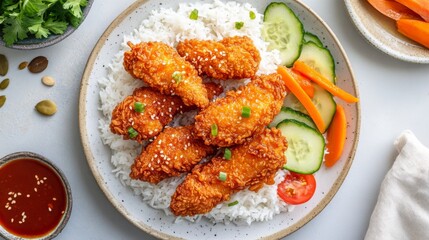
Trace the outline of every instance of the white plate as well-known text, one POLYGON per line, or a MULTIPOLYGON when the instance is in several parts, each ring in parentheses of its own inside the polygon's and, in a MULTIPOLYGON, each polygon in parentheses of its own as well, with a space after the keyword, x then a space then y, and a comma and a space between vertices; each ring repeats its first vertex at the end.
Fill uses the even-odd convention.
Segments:
MULTIPOLYGON (((95 47, 88 61, 82 81, 79 105, 79 116, 81 136, 84 149, 89 165, 100 187, 115 208, 131 222, 141 229, 159 238, 212 239, 240 239, 279 238, 287 235, 300 228, 320 212, 329 202, 338 190, 346 176, 352 163, 358 141, 360 121, 360 105, 340 102, 345 108, 348 120, 347 139, 342 159, 333 167, 329 169, 323 167, 315 174, 318 186, 314 197, 308 202, 295 208, 293 212, 276 215, 273 220, 265 222, 255 222, 250 226, 242 226, 218 224, 213 224, 205 220, 195 223, 186 222, 174 223, 174 217, 167 216, 161 211, 152 208, 143 203, 140 197, 134 195, 130 188, 123 186, 112 172, 113 167, 110 161, 111 154, 109 148, 102 144, 98 127, 98 119, 102 117, 99 111, 99 87, 96 80, 106 76, 106 67, 114 56, 120 49, 123 34, 127 34, 133 31, 154 8, 165 7, 174 7, 179 4, 174 1, 151 0, 149 1, 141 0, 136 2, 115 19, 102 36, 95 47)), ((294 1, 284 1, 291 7, 304 23, 305 29, 318 35, 334 56, 336 63, 337 82, 339 86, 358 97, 357 88, 349 62, 339 42, 327 25, 311 10, 300 2, 294 1)), ((241 1, 237 2, 249 2, 262 13, 270 1, 241 1)))
POLYGON ((396 29, 396 25, 395 21, 383 15, 376 10, 365 0, 345 0, 345 3, 351 18, 357 28, 364 37, 374 46, 383 52, 398 59, 405 61, 425 64, 429 64, 429 49, 426 48, 400 34, 396 29))

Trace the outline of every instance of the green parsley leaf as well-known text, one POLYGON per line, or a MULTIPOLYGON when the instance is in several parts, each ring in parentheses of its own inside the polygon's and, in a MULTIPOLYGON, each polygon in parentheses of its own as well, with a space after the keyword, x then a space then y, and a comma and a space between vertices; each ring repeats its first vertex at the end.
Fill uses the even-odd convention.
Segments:
POLYGON ((63 7, 64 9, 68 9, 71 14, 75 17, 80 18, 82 17, 82 12, 80 4, 81 4, 81 0, 68 0, 64 3, 63 7))
POLYGON ((83 13, 82 8, 88 5, 88 0, 0 0, 0 22, 3 35, 3 39, 6 45, 11 45, 18 41, 29 37, 42 38, 46 38, 51 34, 63 34, 69 25, 76 27, 81 23, 83 13))
POLYGON ((23 24, 22 20, 21 18, 11 17, 13 18, 9 18, 4 22, 3 31, 3 39, 6 44, 7 45, 11 45, 18 40, 21 40, 27 37, 27 31, 28 31, 23 24))
POLYGON ((33 25, 28 28, 30 32, 30 33, 34 34, 36 38, 40 39, 41 38, 47 38, 50 32, 49 31, 49 30, 43 27, 42 28, 42 24, 35 24, 37 25, 33 25))
POLYGON ((47 29, 51 32, 55 34, 63 34, 67 27, 67 22, 63 21, 58 21, 51 19, 49 19, 43 23, 42 26, 47 29))

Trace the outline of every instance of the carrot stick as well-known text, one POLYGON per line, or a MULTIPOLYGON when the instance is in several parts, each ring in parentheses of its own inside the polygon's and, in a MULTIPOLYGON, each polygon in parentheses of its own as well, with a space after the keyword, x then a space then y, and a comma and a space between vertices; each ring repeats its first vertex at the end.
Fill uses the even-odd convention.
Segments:
POLYGON ((398 2, 402 4, 421 16, 426 22, 429 22, 429 0, 395 0, 398 2))
POLYGON ((325 166, 329 167, 333 166, 340 158, 342 154, 345 143, 347 123, 344 108, 337 103, 336 112, 330 125, 327 132, 327 142, 326 147, 328 152, 325 156, 325 166))
POLYGON ((311 80, 315 82, 320 86, 335 96, 336 96, 346 101, 352 103, 357 102, 360 100, 359 99, 346 92, 331 82, 326 78, 318 72, 313 69, 303 62, 301 61, 295 61, 294 66, 293 64, 293 69, 299 72, 310 79, 311 80))
POLYGON ((400 33, 417 42, 428 48, 429 48, 429 23, 427 22, 415 20, 405 19, 401 19, 397 21, 397 26, 398 30, 400 33))
POLYGON ((292 76, 293 77, 295 78, 301 87, 306 93, 310 98, 313 98, 315 90, 314 91, 314 86, 312 85, 310 80, 298 72, 291 70, 290 72, 292 76))
POLYGON ((314 104, 311 100, 310 98, 300 86, 298 83, 292 76, 287 68, 283 66, 279 66, 277 70, 277 71, 282 77, 287 87, 297 98, 303 105, 308 112, 310 116, 313 120, 317 127, 320 132, 324 132, 326 130, 326 126, 321 115, 314 104))
POLYGON ((411 19, 422 20, 422 18, 417 14, 405 6, 400 3, 399 3, 394 0, 368 0, 369 3, 377 10, 384 15, 390 18, 395 20, 404 19, 411 19))

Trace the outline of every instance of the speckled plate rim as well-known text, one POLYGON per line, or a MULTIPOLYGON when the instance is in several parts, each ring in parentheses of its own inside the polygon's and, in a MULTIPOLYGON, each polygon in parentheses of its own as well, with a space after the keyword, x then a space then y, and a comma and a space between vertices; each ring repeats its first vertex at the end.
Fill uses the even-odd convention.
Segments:
MULTIPOLYGON (((50 168, 58 175, 62 182, 65 188, 66 196, 67 203, 64 216, 56 227, 50 232, 46 235, 38 238, 33 238, 40 240, 46 240, 54 238, 58 236, 62 231, 65 227, 68 222, 71 215, 73 204, 73 199, 70 185, 64 173, 51 161, 45 157, 39 154, 33 152, 23 151, 12 153, 0 158, 0 167, 12 161, 23 159, 29 159, 37 161, 42 163, 50 168)), ((0 229, 0 237, 4 237, 5 239, 18 240, 23 239, 22 237, 18 237, 9 233, 6 230, 6 234, 2 232, 4 230, 0 229)))
MULTIPOLYGON (((86 100, 88 93, 89 79, 97 57, 101 49, 107 41, 108 37, 116 28, 123 21, 133 12, 138 8, 150 0, 138 0, 132 4, 117 17, 108 27, 102 35, 95 46, 88 60, 81 82, 79 102, 79 125, 82 144, 87 161, 95 179, 100 188, 111 203, 124 217, 134 225, 149 234, 162 239, 183 239, 178 237, 170 235, 154 229, 144 223, 138 222, 130 216, 127 211, 110 191, 104 183, 101 175, 95 163, 96 161, 94 154, 91 149, 89 139, 89 134, 87 128, 87 124, 85 120, 87 108, 86 104, 86 100)), ((319 203, 314 207, 312 211, 306 215, 294 224, 285 228, 282 230, 265 236, 259 239, 278 239, 286 236, 294 232, 302 227, 320 213, 332 199, 338 191, 346 177, 352 164, 358 144, 360 132, 361 112, 360 101, 356 105, 356 113, 355 120, 356 127, 353 131, 355 135, 350 151, 347 157, 341 161, 346 161, 338 176, 337 180, 319 203)), ((341 55, 345 58, 345 64, 349 71, 352 77, 348 80, 352 82, 354 95, 359 98, 359 92, 352 68, 348 58, 338 39, 326 23, 310 8, 300 1, 294 1, 300 5, 314 17, 327 29, 327 33, 333 38, 335 43, 338 47, 341 55)))
POLYGON ((389 39, 385 38, 378 34, 373 33, 375 25, 370 25, 369 23, 365 23, 364 19, 372 18, 371 14, 366 10, 364 4, 368 4, 366 0, 345 0, 344 2, 348 11, 350 17, 355 26, 363 37, 373 46, 378 49, 384 53, 393 57, 397 59, 409 62, 424 64, 429 64, 429 50, 415 43, 411 40, 403 40, 398 38, 393 35, 389 35, 393 38, 389 39), (394 41, 400 46, 395 49, 391 45, 391 39, 395 39, 394 41))

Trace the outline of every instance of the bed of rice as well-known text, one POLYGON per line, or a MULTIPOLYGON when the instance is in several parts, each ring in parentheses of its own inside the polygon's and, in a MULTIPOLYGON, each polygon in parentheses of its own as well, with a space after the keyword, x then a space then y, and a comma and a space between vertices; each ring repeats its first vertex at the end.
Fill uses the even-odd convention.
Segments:
MULTIPOLYGON (((234 2, 225 3, 216 0, 212 3, 180 4, 178 9, 163 8, 151 12, 150 16, 136 29, 132 33, 125 35, 120 50, 108 67, 108 75, 104 78, 99 80, 100 88, 101 111, 104 117, 98 121, 103 143, 108 145, 111 149, 112 153, 111 161, 114 167, 113 171, 121 182, 129 187, 148 204, 154 208, 162 210, 168 215, 172 215, 169 209, 170 199, 176 188, 183 180, 184 176, 167 179, 156 185, 141 181, 131 180, 129 176, 130 167, 136 157, 141 151, 142 146, 132 141, 123 140, 121 136, 112 134, 109 129, 111 115, 113 108, 136 88, 144 85, 142 82, 132 78, 123 68, 123 53, 130 48, 125 44, 129 41, 136 43, 143 41, 162 41, 174 47, 179 41, 186 39, 204 39, 219 40, 227 36, 245 35, 251 38, 260 52, 262 60, 257 74, 266 74, 274 72, 279 61, 278 51, 267 51, 267 45, 260 37, 263 16, 249 4, 241 4, 234 2), (189 14, 194 9, 198 9, 199 17, 197 21, 189 19, 189 14), (244 22, 244 26, 238 31, 235 27, 235 22, 244 22), (252 20, 249 16, 250 11, 256 12, 256 19, 252 20)), ((276 186, 283 178, 285 172, 279 171, 275 178, 276 184, 270 186, 266 185, 256 193, 248 190, 241 191, 233 195, 230 201, 218 205, 209 213, 196 217, 176 218, 176 222, 185 219, 191 221, 197 221, 203 217, 207 217, 211 222, 222 222, 226 224, 232 222, 238 224, 250 224, 254 221, 268 221, 281 212, 291 211, 293 207, 286 204, 277 197, 276 186), (236 205, 229 208, 228 203, 236 201, 240 202, 236 205)), ((226 81, 220 82, 226 90, 233 89, 242 84, 246 84, 247 80, 226 81)), ((191 122, 195 113, 190 113, 176 118, 171 125, 176 125, 191 122)))

